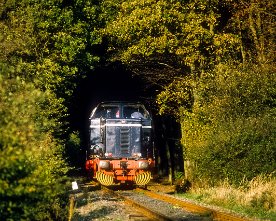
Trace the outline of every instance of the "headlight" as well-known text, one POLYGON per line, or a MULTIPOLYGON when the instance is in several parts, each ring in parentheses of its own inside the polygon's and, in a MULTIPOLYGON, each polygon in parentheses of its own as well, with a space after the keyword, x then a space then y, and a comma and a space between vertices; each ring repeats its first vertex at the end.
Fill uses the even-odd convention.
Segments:
POLYGON ((110 162, 108 161, 100 161, 99 164, 99 168, 102 169, 109 169, 110 167, 110 162))
POLYGON ((142 154, 140 153, 134 153, 133 152, 132 157, 138 158, 142 156, 142 154))
POLYGON ((139 161, 138 164, 138 168, 141 169, 148 169, 149 165, 150 164, 146 161, 139 161))
POLYGON ((105 157, 112 157, 113 154, 111 153, 105 153, 105 155, 104 153, 105 157))

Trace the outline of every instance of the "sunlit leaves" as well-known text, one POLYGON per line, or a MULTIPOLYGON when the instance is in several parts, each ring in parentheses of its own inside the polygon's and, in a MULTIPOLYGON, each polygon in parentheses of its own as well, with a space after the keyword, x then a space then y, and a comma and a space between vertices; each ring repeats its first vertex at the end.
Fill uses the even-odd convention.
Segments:
POLYGON ((184 79, 180 79, 175 81, 174 81, 165 88, 157 97, 157 101, 159 108, 160 106, 159 113, 159 114, 164 115, 172 115, 178 118, 181 116, 181 111, 180 107, 186 110, 190 110, 192 106, 193 101, 192 94, 192 88, 188 81, 184 79))
POLYGON ((188 158, 194 161, 197 165, 194 171, 194 176, 216 180, 228 178, 230 182, 238 183, 244 178, 250 179, 259 174, 266 173, 273 173, 276 164, 275 159, 271 156, 275 156, 275 131, 276 127, 275 120, 275 86, 276 79, 274 67, 268 66, 260 67, 256 66, 244 68, 225 65, 218 65, 213 73, 206 73, 201 76, 194 85, 194 102, 191 114, 187 114, 184 112, 182 120, 182 132, 183 136, 182 141, 185 146, 185 152, 188 158))
POLYGON ((7 1, 3 6, 3 18, 0 22, 1 29, 5 30, 0 35, 1 40, 0 47, 3 52, 0 56, 22 70, 21 76, 31 81, 40 83, 36 86, 42 89, 50 89, 56 93, 61 97, 66 97, 71 95, 75 85, 76 80, 83 77, 82 74, 86 73, 98 63, 99 58, 93 51, 93 45, 97 45, 101 43, 101 38, 95 31, 98 25, 97 16, 97 6, 87 1, 74 1, 68 4, 58 0, 51 1, 16 1, 11 4, 7 1), (38 82, 33 80, 38 78, 38 82))
POLYGON ((177 0, 169 3, 165 1, 126 1, 122 3, 122 7, 118 15, 117 19, 109 24, 105 32, 120 46, 121 58, 124 62, 129 62, 140 57, 140 59, 148 59, 159 54, 175 54, 182 58, 183 63, 187 65, 192 65, 200 56, 195 56, 191 53, 197 53, 197 49, 201 43, 203 33, 204 34, 208 34, 208 29, 203 28, 201 24, 204 20, 204 16, 190 10, 189 5, 179 3, 177 0))
MULTIPOLYGON (((215 65, 228 59, 239 58, 241 47, 239 37, 229 32, 223 32, 221 24, 224 16, 221 3, 215 0, 207 2, 199 0, 185 1, 154 1, 150 0, 140 1, 127 1, 121 1, 120 7, 117 7, 117 13, 115 18, 108 20, 107 26, 103 31, 104 36, 109 40, 109 53, 112 60, 118 60, 122 62, 137 74, 153 84, 163 86, 170 83, 175 79, 189 75, 192 73, 201 73, 203 69, 206 71, 211 70, 215 65)), ((103 1, 107 4, 110 1, 103 1)))
POLYGON ((231 1, 225 0, 224 2, 232 16, 229 22, 229 28, 232 33, 236 33, 239 37, 241 46, 242 46, 241 50, 243 59, 243 62, 247 63, 248 62, 267 63, 275 61, 275 28, 275 10, 276 6, 274 1, 265 0, 259 1, 261 0, 237 1, 233 0, 231 1))
MULTIPOLYGON (((53 131, 58 132, 60 126, 56 115, 60 115, 63 111, 57 103, 54 95, 49 91, 44 92, 35 88, 34 84, 28 83, 24 79, 19 77, 12 79, 8 78, 1 71, 0 76, 0 91, 1 95, 0 100, 0 177, 0 208, 1 218, 5 220, 11 219, 50 220, 59 215, 57 214, 53 215, 55 209, 61 209, 61 204, 56 199, 60 194, 64 194, 64 190, 61 186, 68 168, 63 158, 63 146, 53 138, 51 134, 53 131)), ((1 70, 9 70, 4 68, 1 70)))
POLYGON ((66 115, 65 98, 70 98, 78 79, 82 78, 82 74, 87 73, 99 61, 99 57, 94 54, 93 45, 101 44, 101 37, 96 34, 97 21, 94 12, 98 7, 88 1, 76 1, 66 2, 58 0, 40 1, 26 0, 22 1, 6 1, 0 4, 0 41, 1 59, 0 88, 1 93, 0 102, 0 155, 1 159, 0 166, 0 213, 2 219, 50 220, 54 219, 58 220, 67 219, 61 209, 61 197, 64 193, 64 189, 61 185, 68 169, 64 160, 62 140, 57 140, 65 137, 66 115))

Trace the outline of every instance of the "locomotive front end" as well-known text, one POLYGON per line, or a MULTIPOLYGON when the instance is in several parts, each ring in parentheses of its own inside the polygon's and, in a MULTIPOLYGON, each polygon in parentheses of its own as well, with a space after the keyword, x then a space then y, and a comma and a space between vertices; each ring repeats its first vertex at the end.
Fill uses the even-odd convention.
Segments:
POLYGON ((101 103, 92 113, 90 120, 90 149, 89 158, 86 163, 86 168, 102 185, 111 185, 119 183, 134 183, 138 185, 145 185, 152 179, 152 172, 155 166, 154 157, 152 137, 152 121, 148 112, 142 104, 138 103, 101 103))

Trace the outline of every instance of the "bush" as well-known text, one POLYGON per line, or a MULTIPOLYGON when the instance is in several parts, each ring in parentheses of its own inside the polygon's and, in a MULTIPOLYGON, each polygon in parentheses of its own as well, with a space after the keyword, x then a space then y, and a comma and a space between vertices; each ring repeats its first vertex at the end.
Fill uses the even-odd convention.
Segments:
POLYGON ((194 91, 194 96, 195 100, 192 112, 186 112, 182 113, 182 129, 183 137, 182 142, 184 145, 186 158, 193 162, 193 176, 197 178, 203 178, 214 181, 223 180, 228 178, 230 182, 238 184, 243 178, 250 179, 260 174, 269 174, 274 172, 276 167, 275 150, 275 141, 276 121, 275 123, 276 108, 275 71, 273 67, 255 67, 246 69, 240 68, 231 68, 225 65, 221 65, 212 73, 207 74, 198 81, 194 91))
POLYGON ((41 91, 37 89, 30 83, 26 83, 21 78, 11 79, 5 78, 0 72, 0 159, 0 212, 2 220, 64 220, 68 214, 64 214, 64 208, 65 204, 64 200, 66 195, 64 185, 66 181, 66 173, 68 169, 63 157, 63 147, 58 141, 53 138, 51 132, 58 128, 56 119, 47 117, 47 112, 52 105, 53 97, 50 93, 41 91))

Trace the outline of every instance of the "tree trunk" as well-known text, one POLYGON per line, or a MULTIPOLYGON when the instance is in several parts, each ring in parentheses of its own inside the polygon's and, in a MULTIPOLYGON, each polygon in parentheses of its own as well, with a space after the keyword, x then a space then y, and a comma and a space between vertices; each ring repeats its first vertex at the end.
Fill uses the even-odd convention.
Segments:
POLYGON ((262 64, 265 62, 264 47, 264 38, 262 33, 261 22, 262 22, 261 19, 260 11, 259 7, 255 4, 251 4, 249 12, 249 27, 251 31, 253 39, 257 54, 257 59, 260 64, 262 64), (254 20, 253 14, 257 18, 254 20))
POLYGON ((171 185, 173 182, 173 172, 172 163, 172 159, 171 155, 170 148, 167 138, 166 139, 166 153, 168 161, 168 181, 171 185))

